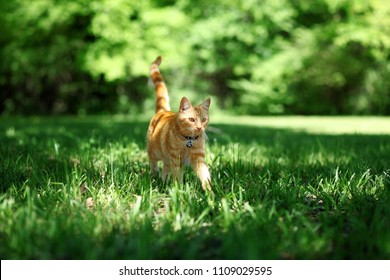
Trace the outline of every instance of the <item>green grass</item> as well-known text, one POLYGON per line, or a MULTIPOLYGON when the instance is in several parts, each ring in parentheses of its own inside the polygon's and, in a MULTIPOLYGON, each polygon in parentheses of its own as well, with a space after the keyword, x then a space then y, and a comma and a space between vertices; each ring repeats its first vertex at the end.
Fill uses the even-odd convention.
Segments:
POLYGON ((284 117, 278 118, 232 117, 214 118, 209 131, 208 160, 211 170, 214 195, 206 195, 192 171, 186 172, 184 185, 165 185, 159 180, 152 180, 149 174, 145 143, 147 120, 139 120, 123 117, 97 117, 75 118, 0 118, 0 255, 2 259, 390 259, 390 118, 324 118, 284 117))

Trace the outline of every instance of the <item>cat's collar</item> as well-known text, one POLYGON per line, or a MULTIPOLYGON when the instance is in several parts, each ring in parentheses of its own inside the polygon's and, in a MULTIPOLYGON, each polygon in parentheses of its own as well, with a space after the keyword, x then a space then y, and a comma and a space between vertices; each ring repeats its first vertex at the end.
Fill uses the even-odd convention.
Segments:
POLYGON ((195 140, 199 138, 199 135, 195 137, 189 136, 185 136, 183 135, 184 138, 188 140, 195 140))
POLYGON ((186 140, 186 145, 189 149, 190 148, 193 146, 193 141, 199 138, 199 135, 194 137, 192 136, 187 136, 182 135, 187 141, 186 140))

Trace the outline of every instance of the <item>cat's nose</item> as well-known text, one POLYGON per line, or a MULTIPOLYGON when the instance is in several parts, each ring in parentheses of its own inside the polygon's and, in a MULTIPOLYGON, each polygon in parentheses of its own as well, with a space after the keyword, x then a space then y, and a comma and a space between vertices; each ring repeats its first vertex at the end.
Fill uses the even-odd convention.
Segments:
POLYGON ((201 130, 203 128, 201 127, 197 127, 197 130, 201 130))

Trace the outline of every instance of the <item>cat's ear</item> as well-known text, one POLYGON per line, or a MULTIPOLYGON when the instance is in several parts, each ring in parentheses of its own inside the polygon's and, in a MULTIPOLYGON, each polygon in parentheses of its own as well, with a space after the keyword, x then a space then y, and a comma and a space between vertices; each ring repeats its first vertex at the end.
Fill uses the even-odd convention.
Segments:
POLYGON ((211 102, 210 98, 208 98, 200 105, 206 110, 208 110, 211 102))
POLYGON ((180 111, 181 113, 186 111, 187 110, 191 107, 192 107, 192 106, 189 100, 185 97, 184 96, 181 100, 180 105, 180 111))

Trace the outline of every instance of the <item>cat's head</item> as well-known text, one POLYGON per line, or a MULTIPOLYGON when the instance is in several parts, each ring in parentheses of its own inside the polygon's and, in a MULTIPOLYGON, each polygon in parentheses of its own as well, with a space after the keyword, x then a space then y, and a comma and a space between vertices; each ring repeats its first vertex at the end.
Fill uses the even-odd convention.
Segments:
POLYGON ((196 106, 192 106, 189 100, 185 96, 181 100, 178 115, 178 121, 180 132, 185 136, 198 136, 204 132, 209 122, 209 114, 210 98, 206 99, 202 104, 196 106))

